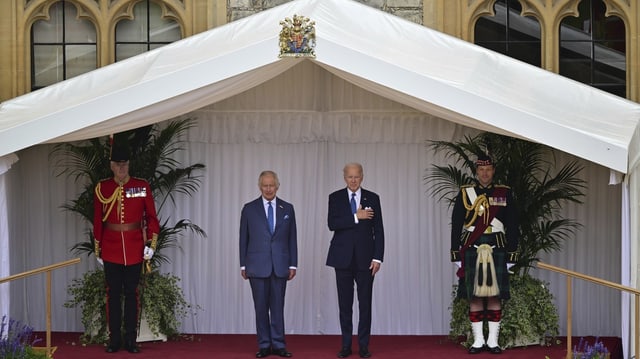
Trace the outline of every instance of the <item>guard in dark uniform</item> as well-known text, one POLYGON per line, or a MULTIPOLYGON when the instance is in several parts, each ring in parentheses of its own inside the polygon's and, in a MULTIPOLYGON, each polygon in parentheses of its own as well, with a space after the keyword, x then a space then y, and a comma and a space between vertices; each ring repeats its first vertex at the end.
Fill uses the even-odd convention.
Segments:
POLYGON ((117 352, 122 345, 121 325, 123 316, 120 296, 124 293, 124 348, 131 353, 138 353, 139 349, 136 343, 139 304, 138 287, 144 260, 150 260, 156 247, 158 234, 160 229, 151 188, 146 180, 129 177, 129 154, 126 148, 113 146, 109 164, 115 176, 99 182, 95 189, 94 198, 94 213, 93 228, 95 239, 95 253, 98 260, 104 267, 107 297, 107 314, 110 342, 106 350, 109 353, 117 352))
POLYGON ((476 162, 476 184, 462 187, 456 199, 452 214, 451 249, 451 261, 459 265, 458 273, 459 281, 457 297, 468 299, 470 304, 469 318, 471 322, 474 341, 468 352, 474 354, 487 350, 495 354, 502 353, 498 343, 498 339, 501 316, 501 300, 510 299, 508 269, 518 260, 518 227, 517 212, 510 188, 506 186, 494 184, 493 179, 495 168, 492 159, 488 156, 479 156, 476 162), (483 323, 486 319, 488 323, 488 335, 486 342, 483 333, 483 323))

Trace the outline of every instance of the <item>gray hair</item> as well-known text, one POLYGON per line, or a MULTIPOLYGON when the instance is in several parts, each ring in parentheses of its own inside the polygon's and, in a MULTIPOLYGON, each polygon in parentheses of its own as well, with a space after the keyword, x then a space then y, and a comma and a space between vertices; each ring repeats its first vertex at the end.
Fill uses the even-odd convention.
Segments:
POLYGON ((359 171, 361 176, 362 174, 363 176, 363 166, 359 163, 355 162, 351 162, 346 164, 343 169, 343 175, 346 176, 347 169, 352 167, 356 167, 359 171))
POLYGON ((276 187, 278 187, 279 189, 280 184, 278 176, 274 171, 269 170, 265 170, 260 173, 259 178, 258 185, 260 186, 264 177, 270 176, 274 178, 276 182, 276 187))

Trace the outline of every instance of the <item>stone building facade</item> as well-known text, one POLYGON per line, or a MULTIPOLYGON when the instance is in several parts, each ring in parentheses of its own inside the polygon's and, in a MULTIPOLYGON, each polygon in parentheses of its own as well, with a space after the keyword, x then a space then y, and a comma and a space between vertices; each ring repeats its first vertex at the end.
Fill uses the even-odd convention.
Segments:
MULTIPOLYGON (((181 39, 282 4, 292 0, 2 0, 0 4, 0 102, 32 91, 34 82, 32 28, 37 21, 50 21, 52 6, 62 1, 73 6, 79 20, 88 21, 95 29, 95 68, 107 65, 116 61, 116 30, 120 21, 134 19, 135 7, 142 2, 149 2, 156 6, 163 21, 173 21, 179 28, 181 39)), ((579 15, 580 3, 599 1, 606 7, 606 18, 619 18, 624 25, 625 43, 623 80, 626 87, 625 96, 634 101, 640 101, 640 36, 638 36, 640 20, 640 2, 632 0, 511 0, 357 0, 367 5, 468 41, 474 42, 474 31, 480 18, 494 15, 496 1, 516 1, 521 10, 519 16, 535 20, 539 27, 540 57, 540 67, 560 74, 560 24, 564 19, 579 15)))

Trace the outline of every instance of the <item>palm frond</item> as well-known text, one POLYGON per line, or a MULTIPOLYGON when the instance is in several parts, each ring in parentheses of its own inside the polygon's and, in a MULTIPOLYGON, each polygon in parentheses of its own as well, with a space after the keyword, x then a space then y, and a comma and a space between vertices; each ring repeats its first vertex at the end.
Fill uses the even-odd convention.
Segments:
POLYGON ((451 205, 453 204, 459 189, 462 185, 473 183, 473 178, 467 173, 452 165, 442 166, 434 165, 428 172, 428 173, 424 178, 425 182, 428 183, 428 188, 432 195, 440 201, 444 200, 451 205))
POLYGON ((201 176, 197 174, 197 171, 204 169, 204 164, 197 164, 182 168, 174 168, 170 171, 159 176, 155 181, 154 194, 156 198, 163 198, 158 207, 159 211, 167 200, 171 200, 171 202, 175 204, 175 196, 179 194, 189 196, 197 192, 201 183, 201 176))

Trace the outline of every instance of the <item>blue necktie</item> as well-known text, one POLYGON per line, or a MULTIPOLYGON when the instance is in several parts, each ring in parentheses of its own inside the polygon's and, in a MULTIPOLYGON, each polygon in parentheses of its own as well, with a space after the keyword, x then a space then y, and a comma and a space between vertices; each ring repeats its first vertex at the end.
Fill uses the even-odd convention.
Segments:
POLYGON ((273 234, 274 230, 274 217, 273 208, 271 204, 271 201, 269 201, 268 204, 268 212, 267 217, 269 228, 270 233, 273 234))
POLYGON ((352 214, 355 214, 357 212, 356 201, 355 199, 356 193, 352 193, 351 199, 350 202, 351 206, 352 214))

